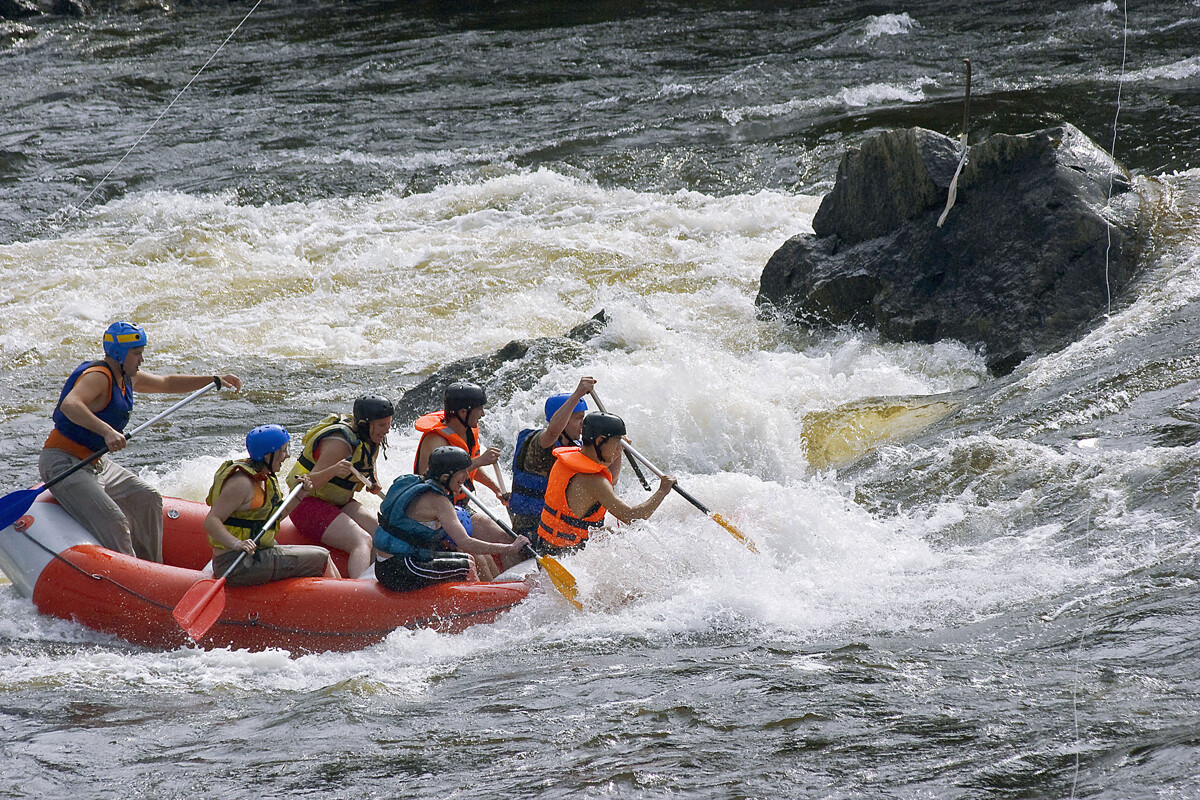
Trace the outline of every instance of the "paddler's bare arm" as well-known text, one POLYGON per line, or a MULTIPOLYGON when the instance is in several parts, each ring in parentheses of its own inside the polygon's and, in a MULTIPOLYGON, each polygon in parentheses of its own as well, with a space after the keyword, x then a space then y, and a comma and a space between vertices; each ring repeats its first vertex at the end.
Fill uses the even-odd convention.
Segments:
POLYGON ((427 499, 431 502, 427 509, 436 516, 436 524, 446 532, 459 550, 476 555, 514 553, 520 551, 528 544, 528 538, 519 535, 513 542, 506 544, 493 543, 471 538, 459 520, 454 505, 446 498, 426 495, 417 501, 419 503, 427 499))
POLYGON ((567 490, 568 503, 576 514, 583 514, 597 502, 604 506, 608 513, 627 524, 635 520, 649 518, 670 492, 677 479, 672 476, 663 476, 657 491, 639 505, 631 506, 620 498, 606 478, 598 475, 578 475, 573 478, 567 490))
POLYGON ((135 391, 143 393, 176 393, 193 392, 213 382, 214 376, 220 379, 222 388, 230 388, 240 392, 241 384, 240 378, 233 374, 229 374, 217 376, 211 375, 206 376, 175 374, 165 376, 139 370, 133 380, 133 387, 135 391))
POLYGON ((539 436, 538 443, 544 449, 550 449, 556 444, 570 420, 576 406, 581 399, 594 389, 596 380, 590 376, 585 376, 580 379, 577 386, 569 397, 550 418, 547 422, 547 427, 539 436))
MULTIPOLYGON (((490 466, 497 463, 499 459, 499 449, 493 447, 485 450, 479 456, 472 460, 470 469, 476 470, 482 467, 490 466)), ((497 484, 483 471, 479 471, 473 476, 472 480, 476 483, 480 484, 488 488, 499 498, 502 494, 497 484)))
POLYGON ((433 450, 439 447, 449 446, 450 442, 440 435, 436 433, 430 433, 424 436, 419 446, 416 461, 416 474, 420 475, 424 475, 428 467, 428 459, 433 450))
POLYGON ((309 474, 313 487, 322 487, 335 477, 351 477, 355 471, 351 463, 347 460, 352 453, 352 447, 346 440, 337 435, 331 435, 321 439, 317 447, 317 459, 309 474))
POLYGON ((216 500, 205 517, 203 525, 206 533, 229 550, 241 550, 252 555, 257 548, 253 540, 242 540, 232 535, 224 525, 224 521, 237 511, 248 508, 254 496, 254 486, 250 477, 242 473, 234 473, 226 479, 216 500))

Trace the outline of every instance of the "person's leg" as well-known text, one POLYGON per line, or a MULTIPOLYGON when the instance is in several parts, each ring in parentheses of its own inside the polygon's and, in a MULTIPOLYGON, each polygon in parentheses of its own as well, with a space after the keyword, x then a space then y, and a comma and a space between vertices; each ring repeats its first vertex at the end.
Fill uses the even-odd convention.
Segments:
MULTIPOLYGON (((103 546, 116 551, 130 555, 135 555, 128 521, 120 507, 106 492, 96 472, 90 466, 79 470, 49 489, 59 505, 103 546)), ((82 460, 60 450, 48 448, 42 450, 39 459, 39 474, 44 482, 61 475, 82 460)))
POLYGON ((376 575, 381 585, 392 591, 410 591, 440 582, 474 580, 476 576, 473 570, 469 554, 449 551, 438 553, 429 561, 419 561, 411 557, 397 556, 376 563, 376 575))
POLYGON ((370 566, 372 555, 372 538, 353 518, 344 513, 337 516, 326 529, 321 539, 323 545, 345 551, 348 556, 347 566, 349 577, 356 578, 370 566))
POLYGON ((156 489, 124 467, 105 459, 105 466, 101 473, 100 478, 106 492, 121 509, 128 521, 133 550, 139 558, 158 563, 162 563, 162 496, 156 489))
MULTIPOLYGON (((494 543, 509 544, 513 541, 512 537, 487 515, 480 513, 472 516, 472 520, 474 529, 473 538, 494 543)), ((509 569, 529 557, 526 552, 521 551, 499 556, 500 568, 497 573, 509 569)))
MULTIPOLYGON (((287 578, 328 576, 327 567, 332 564, 326 548, 309 545, 277 545, 269 548, 260 548, 253 554, 241 559, 237 566, 226 578, 226 586, 246 586, 259 585, 287 578)), ((236 551, 227 551, 216 556, 213 562, 215 575, 224 575, 241 554, 236 551)))

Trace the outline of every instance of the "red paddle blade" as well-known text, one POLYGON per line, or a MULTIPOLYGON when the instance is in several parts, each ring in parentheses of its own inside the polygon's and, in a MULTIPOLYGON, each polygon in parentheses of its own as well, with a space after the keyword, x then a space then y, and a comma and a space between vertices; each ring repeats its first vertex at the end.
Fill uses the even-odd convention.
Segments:
POLYGON ((212 578, 200 580, 187 591, 173 610, 173 617, 193 641, 200 641, 220 616, 225 606, 224 577, 217 579, 212 578))

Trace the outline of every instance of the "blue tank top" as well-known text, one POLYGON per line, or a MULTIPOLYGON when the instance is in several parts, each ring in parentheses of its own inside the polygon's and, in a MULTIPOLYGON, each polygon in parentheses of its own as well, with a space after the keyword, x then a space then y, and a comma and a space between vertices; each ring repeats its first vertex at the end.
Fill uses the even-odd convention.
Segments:
POLYGON ((106 361, 95 361, 81 363, 69 376, 61 392, 58 403, 51 414, 55 429, 71 441, 88 448, 94 452, 103 449, 105 445, 103 437, 71 421, 61 410, 61 404, 74 387, 85 370, 94 366, 103 366, 109 373, 112 384, 109 403, 95 415, 118 431, 123 432, 129 420, 133 405, 132 381, 126 380, 123 390, 119 389, 116 378, 106 361))
POLYGON ((527 516, 539 516, 542 511, 544 496, 548 483, 548 476, 527 471, 524 467, 525 454, 532 440, 542 432, 544 428, 530 428, 521 431, 518 435, 511 471, 512 477, 512 489, 509 505, 510 512, 527 516))

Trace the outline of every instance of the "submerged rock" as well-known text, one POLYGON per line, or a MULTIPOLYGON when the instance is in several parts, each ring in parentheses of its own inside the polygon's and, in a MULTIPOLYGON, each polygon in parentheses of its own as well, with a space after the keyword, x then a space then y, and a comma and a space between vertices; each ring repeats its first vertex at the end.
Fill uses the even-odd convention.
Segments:
POLYGON ((609 319, 602 309, 590 319, 574 328, 564 336, 547 337, 512 341, 492 355, 466 358, 447 365, 407 391, 396 405, 395 422, 398 426, 410 425, 420 415, 442 407, 444 387, 453 381, 468 381, 478 383, 487 391, 490 403, 506 400, 518 391, 531 389, 553 366, 578 362, 594 351, 587 343, 602 331, 609 319))
POLYGON ((1132 189, 1128 173, 1075 127, 1066 124, 1024 135, 997 134, 972 147, 958 181, 956 202, 942 227, 937 226, 960 155, 955 141, 920 127, 883 133, 844 154, 834 188, 823 200, 813 220, 814 234, 794 236, 773 255, 763 271, 757 303, 763 311, 776 308, 809 328, 850 324, 877 328, 884 340, 922 342, 953 339, 982 348, 990 371, 1006 375, 1030 354, 1054 351, 1073 341, 1111 302, 1135 274, 1142 245, 1145 203, 1132 189))
MULTIPOLYGON (((24 24, 0 19, 0 45, 13 45, 20 41, 34 38, 37 34, 36 29, 24 24)), ((12 154, 6 151, 0 151, 0 169, 6 166, 5 162, 9 160, 12 154)))
POLYGON ((34 0, 0 0, 0 19, 15 20, 23 19, 35 16, 39 16, 43 13, 41 9, 34 0))

